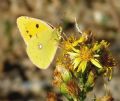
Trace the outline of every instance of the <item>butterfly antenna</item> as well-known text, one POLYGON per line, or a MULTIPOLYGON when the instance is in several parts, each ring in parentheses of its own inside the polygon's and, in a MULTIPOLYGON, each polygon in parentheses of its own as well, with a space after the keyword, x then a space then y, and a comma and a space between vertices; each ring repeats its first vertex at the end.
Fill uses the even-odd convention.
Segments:
POLYGON ((81 31, 77 22, 77 21, 75 16, 75 26, 77 30, 81 35, 82 33, 82 31, 81 31))

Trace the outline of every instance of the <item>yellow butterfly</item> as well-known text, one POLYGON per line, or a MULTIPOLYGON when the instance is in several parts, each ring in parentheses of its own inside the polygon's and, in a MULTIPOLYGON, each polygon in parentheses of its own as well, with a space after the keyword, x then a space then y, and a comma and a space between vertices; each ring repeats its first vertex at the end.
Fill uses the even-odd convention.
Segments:
POLYGON ((33 63, 34 64, 38 67, 42 69, 44 69, 48 68, 52 61, 55 55, 56 51, 58 47, 59 42, 61 38, 60 36, 61 32, 59 29, 53 27, 47 23, 41 20, 37 19, 24 16, 20 16, 22 17, 17 18, 17 24, 23 38, 26 44, 26 50, 28 55, 30 59, 33 63))

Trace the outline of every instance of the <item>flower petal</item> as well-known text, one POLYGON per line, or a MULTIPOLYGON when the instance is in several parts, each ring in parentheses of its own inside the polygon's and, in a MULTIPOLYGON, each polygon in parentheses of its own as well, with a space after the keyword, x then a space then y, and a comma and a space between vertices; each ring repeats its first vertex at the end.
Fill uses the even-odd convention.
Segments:
POLYGON ((92 50, 92 51, 96 51, 100 49, 101 45, 102 44, 99 44, 96 42, 93 47, 92 50))
POLYGON ((81 71, 82 70, 81 66, 81 62, 80 65, 78 67, 77 72, 81 71))
POLYGON ((81 52, 79 51, 81 50, 75 49, 77 48, 72 47, 72 50, 77 53, 81 52))
POLYGON ((85 37, 82 36, 71 45, 75 46, 79 45, 78 44, 83 42, 84 40, 85 42, 85 37))
POLYGON ((81 60, 79 59, 81 58, 76 58, 73 63, 74 67, 75 70, 76 68, 79 64, 81 60))
POLYGON ((94 57, 100 57, 100 55, 99 54, 95 54, 94 57))
POLYGON ((94 65, 99 68, 103 68, 102 67, 98 60, 96 59, 91 59, 91 61, 93 64, 94 65))
POLYGON ((87 61, 84 61, 83 63, 82 70, 82 74, 85 70, 87 65, 87 61))
POLYGON ((104 40, 103 39, 100 43, 102 47, 103 45, 106 49, 109 45, 109 43, 104 40))
POLYGON ((85 70, 87 65, 87 61, 82 61, 79 66, 77 72, 78 72, 82 70, 82 74, 85 70))
POLYGON ((74 52, 68 52, 68 54, 69 54, 71 59, 73 59, 77 57, 78 55, 79 57, 79 54, 74 52))

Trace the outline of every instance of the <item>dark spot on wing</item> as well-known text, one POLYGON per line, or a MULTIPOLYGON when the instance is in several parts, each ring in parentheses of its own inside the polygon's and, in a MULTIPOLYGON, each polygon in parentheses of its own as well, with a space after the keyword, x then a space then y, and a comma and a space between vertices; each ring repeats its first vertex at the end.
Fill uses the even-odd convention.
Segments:
POLYGON ((39 28, 39 24, 36 24, 36 28, 39 28))
POLYGON ((33 35, 29 35, 30 39, 32 36, 33 35))
POLYGON ((28 32, 30 31, 26 30, 27 33, 30 33, 28 32))

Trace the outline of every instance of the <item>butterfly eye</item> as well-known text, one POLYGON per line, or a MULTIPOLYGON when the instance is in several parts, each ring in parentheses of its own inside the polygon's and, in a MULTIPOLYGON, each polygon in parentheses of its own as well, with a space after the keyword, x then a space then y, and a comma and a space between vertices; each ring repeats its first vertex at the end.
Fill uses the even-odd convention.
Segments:
POLYGON ((39 24, 36 24, 36 28, 39 28, 39 24))

